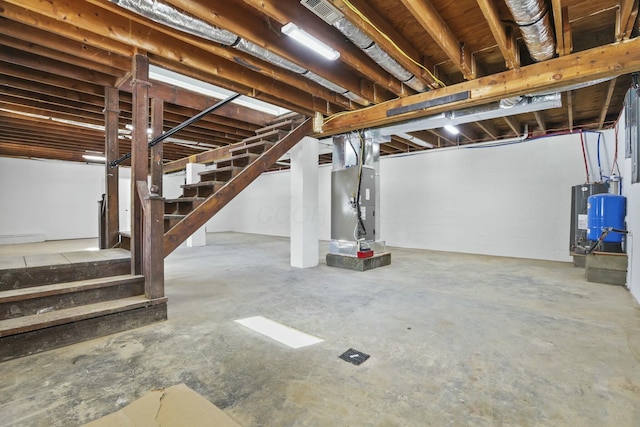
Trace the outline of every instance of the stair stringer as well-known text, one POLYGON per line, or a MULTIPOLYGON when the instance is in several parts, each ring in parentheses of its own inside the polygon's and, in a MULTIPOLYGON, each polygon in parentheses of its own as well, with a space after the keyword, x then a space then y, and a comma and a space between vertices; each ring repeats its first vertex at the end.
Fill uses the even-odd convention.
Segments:
POLYGON ((246 167, 237 175, 230 180, 222 188, 212 195, 164 234, 164 257, 168 256, 172 252, 193 233, 202 226, 226 205, 303 138, 313 132, 312 119, 308 119, 301 124, 263 153, 253 162, 246 167))

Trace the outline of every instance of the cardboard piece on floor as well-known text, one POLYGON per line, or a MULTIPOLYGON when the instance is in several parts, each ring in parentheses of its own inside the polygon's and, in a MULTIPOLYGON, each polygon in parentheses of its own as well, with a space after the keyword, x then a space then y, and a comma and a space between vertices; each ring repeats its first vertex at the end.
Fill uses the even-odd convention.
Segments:
POLYGON ((179 384, 165 389, 153 390, 125 407, 116 412, 86 424, 85 427, 179 427, 186 426, 195 427, 206 426, 229 427, 241 427, 222 411, 203 397, 183 384, 179 384))

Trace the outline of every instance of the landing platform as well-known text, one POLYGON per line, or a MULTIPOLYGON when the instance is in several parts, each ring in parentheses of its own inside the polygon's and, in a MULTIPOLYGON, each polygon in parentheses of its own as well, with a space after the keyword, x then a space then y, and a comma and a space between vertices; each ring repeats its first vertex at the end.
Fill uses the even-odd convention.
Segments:
POLYGON ((108 275, 130 274, 130 252, 123 249, 104 249, 106 250, 77 251, 57 253, 45 253, 22 255, 6 255, 0 256, 0 290, 16 289, 43 284, 49 284, 91 279, 108 275))

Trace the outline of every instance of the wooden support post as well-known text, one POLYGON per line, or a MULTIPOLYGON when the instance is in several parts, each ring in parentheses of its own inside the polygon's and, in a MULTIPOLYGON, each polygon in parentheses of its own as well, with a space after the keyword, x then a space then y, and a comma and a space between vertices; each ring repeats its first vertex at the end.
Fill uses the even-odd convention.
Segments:
POLYGON ((131 183, 132 187, 131 196, 131 265, 133 274, 140 274, 144 271, 142 266, 143 242, 143 215, 141 201, 135 184, 138 180, 146 182, 148 174, 148 160, 149 162, 147 129, 149 122, 148 91, 149 85, 149 64, 148 57, 140 54, 134 54, 132 64, 132 124, 133 128, 132 132, 131 183))
MULTIPOLYGON (((153 146, 151 150, 151 185, 158 187, 158 194, 163 195, 163 143, 161 142, 153 146)), ((164 104, 162 99, 156 98, 151 99, 151 109, 152 117, 151 119, 152 139, 154 139, 161 135, 163 130, 163 108, 164 104)))
POLYGON ((104 111, 105 119, 105 195, 106 214, 105 237, 107 248, 112 248, 118 243, 119 237, 119 207, 118 198, 119 168, 110 168, 109 163, 119 157, 118 127, 119 105, 119 92, 117 88, 113 87, 105 87, 105 107, 104 111))
POLYGON ((138 180, 136 184, 137 191, 136 192, 142 203, 144 215, 144 238, 143 271, 145 278, 145 296, 150 299, 160 298, 164 296, 164 252, 163 248, 164 230, 163 218, 164 206, 164 200, 157 192, 158 189, 152 185, 149 191, 146 181, 138 180))

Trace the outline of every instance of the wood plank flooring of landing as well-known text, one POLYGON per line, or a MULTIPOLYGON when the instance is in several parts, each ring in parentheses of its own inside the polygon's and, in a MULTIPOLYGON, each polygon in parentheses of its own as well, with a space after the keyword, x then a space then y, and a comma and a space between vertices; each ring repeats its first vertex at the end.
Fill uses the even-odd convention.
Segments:
POLYGON ((166 259, 166 288, 169 299, 169 321, 0 364, 0 426, 77 426, 119 409, 153 389, 185 383, 243 426, 500 426, 640 426, 640 309, 625 288, 586 282, 583 269, 573 268, 573 264, 391 248, 394 260, 390 266, 364 272, 330 268, 323 263, 327 245, 321 244, 319 267, 298 270, 289 266, 289 240, 284 238, 232 233, 209 234, 207 247, 178 249, 166 259), (323 339, 321 343, 294 350, 240 325, 235 320, 259 315, 323 339), (358 367, 337 357, 351 347, 371 357, 358 367))

